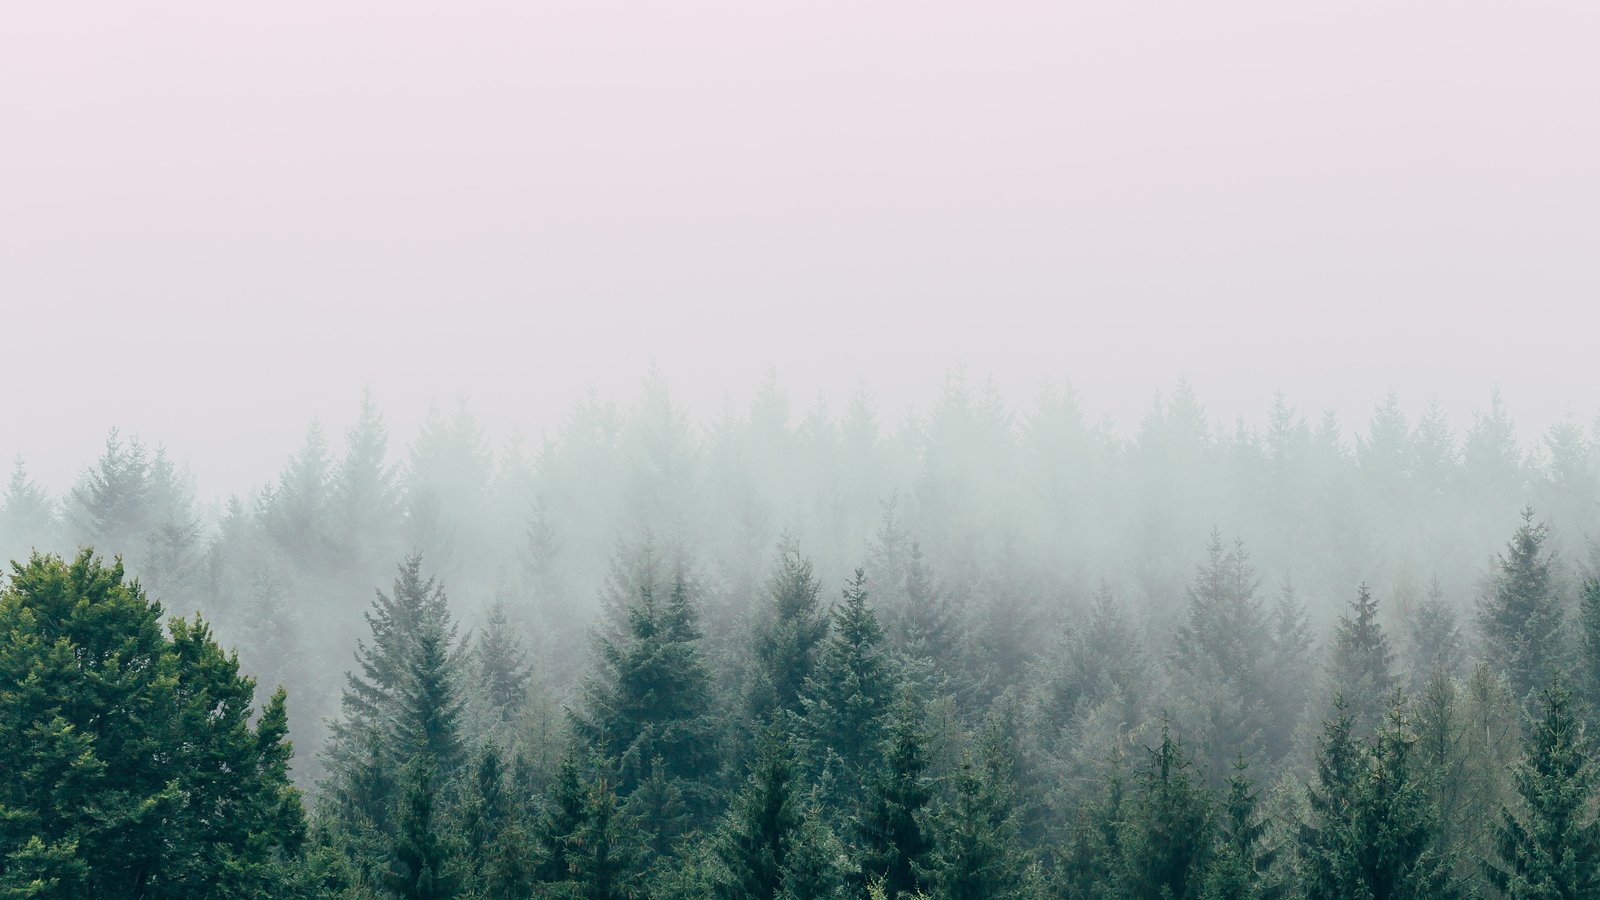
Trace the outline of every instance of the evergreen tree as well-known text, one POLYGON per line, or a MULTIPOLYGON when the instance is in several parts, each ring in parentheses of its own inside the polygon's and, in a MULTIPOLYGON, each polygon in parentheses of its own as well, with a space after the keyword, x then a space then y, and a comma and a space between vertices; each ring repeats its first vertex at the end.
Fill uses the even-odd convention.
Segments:
POLYGON ((1131 832, 1125 845, 1130 893, 1144 897, 1169 897, 1175 900, 1198 897, 1209 858, 1213 829, 1210 794, 1195 778, 1190 757, 1164 721, 1159 746, 1148 750, 1150 756, 1147 767, 1141 774, 1131 832))
POLYGON ((606 762, 596 761, 594 774, 587 786, 581 824, 567 837, 568 881, 556 891, 557 896, 579 900, 627 900, 639 896, 639 875, 641 850, 636 841, 636 829, 619 801, 606 762))
POLYGON ((627 609, 627 632, 618 639, 598 638, 596 673, 584 684, 582 708, 570 715, 575 734, 593 749, 616 748, 620 765, 617 789, 624 796, 632 793, 647 775, 653 763, 659 759, 661 770, 698 812, 707 807, 706 783, 716 766, 716 721, 712 714, 711 678, 700 656, 697 613, 689 597, 685 578, 681 571, 675 576, 670 598, 663 604, 648 583, 641 587, 637 598, 627 609))
POLYGON ((1439 850, 1438 820, 1429 802, 1424 776, 1412 765, 1416 739, 1403 712, 1396 704, 1370 751, 1352 737, 1354 719, 1342 702, 1336 703, 1337 719, 1326 725, 1317 761, 1317 779, 1309 794, 1311 821, 1301 826, 1300 851, 1305 865, 1303 891, 1310 900, 1358 897, 1386 900, 1393 898, 1453 897, 1460 893, 1445 856, 1439 850))
POLYGON ((776 721, 767 727, 759 739, 755 764, 712 843, 721 870, 714 886, 714 896, 726 900, 767 900, 780 896, 790 853, 800 827, 801 815, 792 760, 793 748, 789 736, 776 721))
POLYGON ((1571 689, 1557 683, 1540 692, 1538 714, 1525 738, 1525 755, 1514 769, 1515 786, 1522 801, 1518 814, 1502 806, 1495 836, 1495 859, 1485 866, 1490 882, 1510 899, 1600 897, 1600 824, 1595 815, 1596 786, 1600 778, 1582 723, 1573 710, 1571 689))
POLYGON ((305 826, 299 796, 288 780, 289 748, 284 694, 278 691, 251 724, 255 683, 239 672, 236 656, 222 652, 201 620, 172 619, 163 630, 162 607, 126 578, 120 562, 107 566, 87 548, 70 561, 35 554, 26 565, 16 564, 0 598, 0 754, 6 777, 0 780, 0 887, 19 896, 253 897, 268 894, 303 842, 305 826))
POLYGON ((1523 522, 1498 558, 1491 592, 1479 605, 1479 620, 1488 660, 1507 675, 1515 698, 1526 701, 1535 690, 1548 683, 1560 669, 1564 654, 1564 614, 1553 585, 1551 556, 1543 549, 1549 533, 1544 524, 1534 524, 1532 507, 1526 507, 1522 514, 1523 522))
POLYGON ((431 759, 422 755, 407 765, 406 790, 399 819, 399 827, 390 851, 391 865, 386 882, 389 891, 402 900, 449 900, 457 895, 449 852, 437 830, 434 811, 437 791, 436 772, 431 759))
POLYGON ((927 875, 932 894, 949 900, 1003 900, 1008 897, 1022 900, 1026 865, 1018 819, 1013 768, 999 728, 991 725, 983 734, 978 754, 966 753, 954 780, 954 798, 941 804, 932 824, 936 838, 932 864, 927 875))
POLYGON ((1410 654, 1410 664, 1413 686, 1420 686, 1437 669, 1452 677, 1461 675, 1463 662, 1462 649, 1463 640, 1456 610, 1446 601, 1440 581, 1435 576, 1426 595, 1417 605, 1410 622, 1408 634, 1410 654))
POLYGON ((923 874, 931 868, 932 837, 925 823, 934 789, 929 775, 928 740, 921 707, 910 692, 906 692, 893 711, 881 765, 868 781, 860 826, 860 870, 870 880, 879 879, 888 898, 896 900, 903 895, 913 895, 927 885, 923 874))
POLYGON ((463 857, 464 878, 473 896, 487 900, 504 900, 526 894, 525 888, 532 876, 525 861, 528 850, 513 801, 506 789, 506 776, 500 751, 490 743, 481 749, 474 767, 470 793, 462 811, 462 830, 465 842, 463 857))
POLYGON ((1584 693, 1590 709, 1600 709, 1600 578, 1592 578, 1585 581, 1580 599, 1578 616, 1579 622, 1580 661, 1578 686, 1584 693))
POLYGON ((1275 760, 1274 748, 1287 746, 1287 740, 1271 733, 1276 730, 1288 731, 1290 724, 1275 718, 1266 704, 1273 693, 1267 681, 1273 644, 1271 619, 1257 593, 1257 581, 1241 541, 1230 550, 1224 547, 1220 533, 1213 531, 1206 564, 1199 566, 1195 583, 1188 591, 1188 617, 1175 635, 1174 679, 1183 701, 1183 718, 1198 732, 1200 755, 1207 771, 1220 774, 1239 751, 1252 759, 1275 760))
POLYGON ((1373 728, 1383 718, 1389 696, 1397 684, 1392 671, 1393 654, 1377 618, 1377 603, 1366 584, 1362 583, 1347 613, 1338 619, 1329 668, 1331 680, 1343 697, 1347 708, 1360 727, 1373 728))
POLYGON ((536 884, 553 885, 566 881, 570 873, 571 838, 583 827, 587 797, 575 755, 569 752, 562 758, 554 786, 538 824, 534 870, 534 880, 536 884))
POLYGON ((1279 886, 1268 881, 1268 874, 1276 857, 1276 848, 1267 847, 1268 822, 1260 813, 1258 792, 1245 760, 1240 756, 1229 779, 1229 790, 1218 820, 1218 833, 1213 855, 1200 895, 1205 900, 1266 900, 1280 896, 1279 886))
POLYGON ((770 590, 771 614, 758 636, 755 651, 757 669, 751 700, 752 713, 759 720, 778 710, 797 714, 801 712, 800 701, 806 678, 811 675, 820 643, 827 634, 829 621, 818 605, 818 586, 810 561, 791 550, 784 552, 770 590))
POLYGON ((872 607, 868 605, 864 571, 858 568, 841 601, 833 606, 831 632, 822 649, 814 673, 806 678, 800 701, 804 711, 803 728, 812 760, 834 771, 835 802, 857 796, 860 778, 876 757, 882 734, 881 721, 892 704, 893 679, 883 647, 884 635, 872 607))
POLYGON ((449 777, 459 765, 463 756, 460 726, 463 707, 458 680, 458 659, 452 655, 450 644, 454 636, 454 628, 445 617, 430 617, 418 623, 405 678, 400 683, 390 725, 391 750, 400 761, 426 756, 444 777, 449 777))
POLYGON ((14 461, 12 473, 4 491, 0 493, 0 559, 26 559, 33 551, 46 552, 56 549, 60 538, 57 504, 47 491, 29 476, 22 460, 18 458, 14 461))
POLYGON ((522 642, 508 622, 506 606, 503 599, 498 599, 491 607, 481 634, 473 645, 472 665, 476 689, 470 695, 477 709, 478 729, 481 733, 498 739, 506 735, 523 711, 527 703, 532 672, 528 656, 522 642))

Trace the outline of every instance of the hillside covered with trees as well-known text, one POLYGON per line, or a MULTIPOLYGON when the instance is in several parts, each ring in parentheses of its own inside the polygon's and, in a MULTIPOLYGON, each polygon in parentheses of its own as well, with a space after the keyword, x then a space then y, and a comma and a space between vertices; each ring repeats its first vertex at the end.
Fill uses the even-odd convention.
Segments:
POLYGON ((1305 413, 1280 396, 1257 422, 1216 423, 1185 383, 1157 400, 1132 430, 1087 420, 1071 390, 1050 388, 1021 406, 955 375, 932 407, 889 417, 863 392, 844 410, 798 409, 770 382, 747 405, 695 423, 658 381, 625 406, 591 397, 539 441, 488 436, 465 405, 433 412, 418 434, 396 439, 370 396, 344 436, 313 426, 282 470, 249 495, 202 503, 183 463, 164 447, 116 430, 68 492, 35 484, 20 461, 0 499, 0 551, 15 560, 0 595, 0 892, 19 897, 680 898, 1203 898, 1600 897, 1600 779, 1591 733, 1600 702, 1600 429, 1571 419, 1537 435, 1520 434, 1497 394, 1466 424, 1388 396, 1359 424, 1305 413))

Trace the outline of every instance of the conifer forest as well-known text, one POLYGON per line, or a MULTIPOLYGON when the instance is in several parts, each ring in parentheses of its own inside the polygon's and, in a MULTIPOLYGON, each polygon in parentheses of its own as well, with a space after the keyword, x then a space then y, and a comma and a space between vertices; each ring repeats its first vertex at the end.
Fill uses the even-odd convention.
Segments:
POLYGON ((1454 3, 841 0, 281 0, 0 2, 0 900, 1600 900, 1600 1, 1454 3))
POLYGON ((311 424, 299 449, 251 492, 205 507, 185 466, 158 443, 114 430, 68 492, 44 490, 19 461, 0 502, 0 540, 12 563, 0 596, 0 884, 14 897, 555 898, 1351 898, 1600 897, 1600 775, 1591 738, 1600 706, 1600 433, 1573 420, 1523 435, 1496 394, 1465 424, 1430 406, 1414 419, 1392 393, 1352 430, 1277 397, 1256 426, 1222 427, 1184 382, 1157 399, 1127 437, 1087 422, 1071 389, 1049 389, 1018 405, 955 372, 932 406, 892 420, 863 389, 844 410, 796 410, 772 381, 709 423, 694 423, 658 380, 626 404, 588 398, 538 444, 493 441, 465 403, 434 410, 416 434, 392 435, 370 395, 344 435, 311 424))

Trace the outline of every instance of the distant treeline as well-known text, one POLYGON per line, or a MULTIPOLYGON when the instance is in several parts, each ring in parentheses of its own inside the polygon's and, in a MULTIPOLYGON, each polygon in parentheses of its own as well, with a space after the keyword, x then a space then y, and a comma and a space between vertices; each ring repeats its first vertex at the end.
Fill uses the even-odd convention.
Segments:
POLYGON ((1 887, 43 896, 901 897, 1595 896, 1600 862, 1593 761, 1582 730, 1600 696, 1600 603, 1591 538, 1600 532, 1600 440, 1573 422, 1556 425, 1527 454, 1497 397, 1460 432, 1433 407, 1413 424, 1389 396, 1353 445, 1330 417, 1311 424, 1280 398, 1260 429, 1218 429, 1184 385, 1154 406, 1131 438, 1086 423, 1071 392, 1046 392, 1023 412, 955 377, 933 408, 886 428, 864 394, 841 415, 794 413, 771 384, 747 410, 696 428, 657 383, 627 410, 591 398, 541 444, 492 446, 465 407, 435 415, 398 455, 371 400, 337 450, 316 426, 276 480, 204 522, 184 469, 165 452, 116 433, 66 497, 51 497, 17 470, 0 506, 0 536, 20 563, 0 603, 0 766, 22 774, 0 789, 1 887))

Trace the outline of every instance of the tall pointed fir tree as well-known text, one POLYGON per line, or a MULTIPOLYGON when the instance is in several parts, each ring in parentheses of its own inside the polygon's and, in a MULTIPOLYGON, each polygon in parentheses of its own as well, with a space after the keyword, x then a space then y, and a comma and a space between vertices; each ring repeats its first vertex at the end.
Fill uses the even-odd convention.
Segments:
POLYGON ((39 554, 14 567, 0 597, 0 767, 0 895, 26 897, 258 897, 275 891, 300 851, 306 829, 299 794, 289 782, 286 699, 280 688, 256 716, 253 680, 239 672, 237 656, 223 652, 202 620, 170 619, 116 561, 108 565, 85 548, 71 561, 39 554))
POLYGON ((514 747, 514 732, 528 700, 532 669, 524 644, 508 621, 506 605, 503 599, 497 599, 491 607, 481 633, 473 644, 470 664, 476 689, 470 693, 475 732, 479 738, 514 747))
POLYGON ((357 669, 346 673, 346 686, 341 695, 341 717, 331 724, 332 736, 326 751, 331 770, 329 795, 347 820, 383 821, 394 796, 369 795, 354 789, 358 783, 381 787, 385 780, 361 775, 375 765, 398 770, 424 749, 438 750, 435 765, 450 766, 458 760, 460 704, 457 681, 460 658, 452 646, 456 633, 443 588, 433 577, 423 578, 421 554, 413 554, 400 563, 391 594, 378 590, 367 617, 371 642, 359 641, 355 653, 357 669))
POLYGON ((1197 749, 1205 770, 1219 780, 1239 751, 1252 760, 1275 762, 1277 750, 1288 746, 1281 733, 1293 727, 1267 706, 1274 694, 1268 681, 1273 627, 1257 591, 1257 580, 1241 541, 1227 549, 1219 532, 1212 531, 1207 562, 1197 567, 1197 579, 1188 592, 1187 619, 1177 632, 1172 663, 1181 702, 1179 719, 1197 734, 1197 749))
POLYGON ((770 588, 770 609, 767 620, 758 633, 755 651, 755 670, 750 697, 751 712, 756 721, 764 721, 774 710, 797 714, 801 712, 800 699, 806 678, 812 674, 819 645, 827 633, 829 622, 818 601, 819 586, 814 576, 811 562, 792 550, 784 551, 770 588))
POLYGON ((1130 895, 1181 899, 1198 897, 1209 860, 1212 838, 1211 796, 1192 768, 1192 761, 1179 740, 1172 735, 1169 723, 1163 723, 1159 747, 1148 749, 1149 759, 1139 779, 1132 822, 1124 845, 1130 895))
POLYGON ((1258 790, 1245 760, 1240 756, 1229 779, 1229 789, 1217 820, 1217 840, 1200 895, 1205 900, 1272 900, 1282 895, 1281 885, 1270 881, 1270 871, 1277 856, 1276 848, 1268 845, 1269 822, 1261 812, 1258 790))
POLYGON ((1496 830, 1494 858, 1485 866, 1490 883, 1511 900, 1600 897, 1600 822, 1596 818, 1596 787, 1600 777, 1583 724, 1573 709, 1571 689, 1558 683, 1540 692, 1538 713, 1526 735, 1524 757, 1513 769, 1516 788, 1522 802, 1517 813, 1503 805, 1496 830))
POLYGON ((1330 682, 1343 698, 1349 712, 1356 720, 1359 731, 1375 729, 1388 709, 1388 701, 1398 682, 1392 671, 1393 655, 1388 640, 1378 621, 1378 605, 1364 581, 1349 609, 1338 618, 1329 665, 1330 682))
POLYGON ((831 795, 827 799, 836 808, 841 808, 859 795, 861 778, 876 758, 882 734, 882 720, 893 702, 894 682, 884 644, 884 635, 873 608, 868 604, 865 573, 859 567, 831 612, 832 627, 820 653, 815 672, 806 678, 800 700, 804 714, 802 729, 810 762, 826 775, 831 795))
POLYGON ((713 714, 710 676, 700 655, 697 616, 682 570, 674 578, 670 597, 663 603, 648 582, 626 610, 626 632, 617 638, 598 638, 596 672, 584 683, 581 707, 570 715, 575 734, 595 752, 614 753, 619 763, 617 790, 624 797, 634 792, 657 767, 698 814, 709 808, 708 783, 717 764, 717 723, 713 714))
POLYGON ((431 759, 423 755, 407 763, 404 780, 406 787, 402 802, 398 828, 390 844, 390 867, 384 880, 389 892, 399 900, 449 900, 457 895, 456 874, 452 869, 452 855, 441 833, 435 810, 439 791, 436 770, 431 759))
POLYGON ((1542 523, 1535 524, 1533 508, 1523 509, 1522 522, 1497 560, 1491 591, 1481 600, 1478 612, 1485 653, 1492 666, 1507 674, 1514 697, 1524 702, 1562 670, 1565 657, 1564 612, 1554 586, 1551 556, 1545 549, 1549 529, 1542 523))
POLYGON ((859 819, 859 867, 868 882, 880 882, 887 897, 896 900, 926 888, 932 863, 932 838, 927 821, 934 790, 928 771, 930 763, 923 709, 913 693, 905 691, 893 710, 881 762, 867 782, 862 813, 859 819))
POLYGON ((976 752, 967 751, 955 776, 953 797, 940 803, 932 822, 936 842, 928 875, 932 895, 951 900, 1023 900, 1028 863, 1020 831, 1014 769, 1010 752, 1004 745, 1005 734, 993 724, 982 733, 976 752))
POLYGON ((781 895, 788 856, 800 829, 802 818, 794 768, 792 742, 780 722, 773 721, 760 734, 754 765, 712 842, 713 853, 721 866, 711 894, 721 900, 771 900, 781 895))

